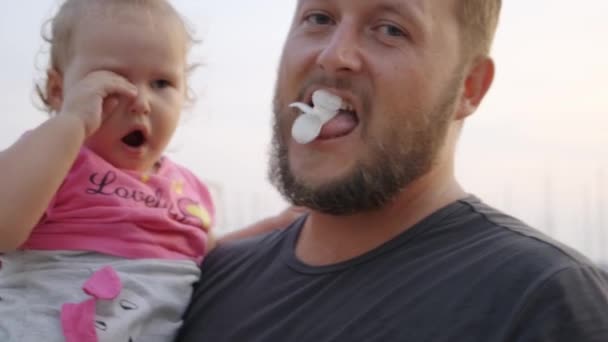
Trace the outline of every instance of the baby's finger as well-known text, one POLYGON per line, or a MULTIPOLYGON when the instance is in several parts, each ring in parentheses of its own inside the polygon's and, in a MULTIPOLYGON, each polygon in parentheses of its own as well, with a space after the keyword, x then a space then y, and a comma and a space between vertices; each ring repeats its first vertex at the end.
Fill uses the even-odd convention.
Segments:
POLYGON ((126 96, 130 98, 137 96, 138 88, 126 79, 120 76, 116 75, 117 76, 109 77, 108 82, 103 84, 102 90, 104 93, 104 98, 111 95, 121 95, 126 96))
POLYGON ((92 77, 100 92, 103 98, 114 94, 119 95, 123 95, 129 97, 133 97, 137 95, 137 87, 130 82, 124 77, 114 72, 103 70, 99 70, 91 73, 88 77, 92 77))

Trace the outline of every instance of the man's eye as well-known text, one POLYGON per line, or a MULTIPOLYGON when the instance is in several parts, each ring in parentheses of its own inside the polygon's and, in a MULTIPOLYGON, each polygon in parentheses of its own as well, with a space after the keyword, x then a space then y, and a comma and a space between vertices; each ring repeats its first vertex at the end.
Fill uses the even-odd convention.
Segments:
POLYGON ((380 26, 379 25, 378 30, 382 33, 392 37, 407 37, 407 35, 404 30, 403 30, 397 26, 389 24, 384 24, 380 26))
POLYGON ((160 80, 155 80, 151 82, 151 84, 152 88, 161 89, 171 86, 171 82, 167 81, 168 80, 158 79, 160 80))
POLYGON ((328 25, 332 23, 333 21, 330 16, 320 13, 309 14, 305 19, 306 21, 307 22, 314 25, 328 25))

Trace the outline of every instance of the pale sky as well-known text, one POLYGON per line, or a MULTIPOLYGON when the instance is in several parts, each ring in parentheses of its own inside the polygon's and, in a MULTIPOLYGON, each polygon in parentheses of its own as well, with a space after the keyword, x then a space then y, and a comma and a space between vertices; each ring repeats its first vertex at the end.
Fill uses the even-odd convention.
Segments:
MULTIPOLYGON (((603 255, 608 261, 608 244, 602 249, 601 225, 608 241, 608 147, 608 47, 606 43, 608 0, 513 0, 505 1, 493 52, 497 67, 497 79, 480 109, 469 119, 460 142, 457 165, 458 176, 465 188, 493 205, 505 210, 596 259, 603 255)), ((285 204, 266 180, 268 145, 270 137, 270 106, 279 55, 296 0, 180 0, 173 2, 192 24, 202 42, 192 53, 192 60, 203 64, 193 76, 191 83, 199 98, 176 134, 168 154, 220 189, 219 204, 223 229, 234 229, 259 218, 279 211, 285 204)), ((56 0, 13 1, 0 12, 0 74, 3 80, 0 84, 0 149, 7 147, 26 130, 34 127, 47 117, 35 108, 32 101, 34 80, 42 75, 47 57, 40 36, 41 23, 51 16, 56 0)))

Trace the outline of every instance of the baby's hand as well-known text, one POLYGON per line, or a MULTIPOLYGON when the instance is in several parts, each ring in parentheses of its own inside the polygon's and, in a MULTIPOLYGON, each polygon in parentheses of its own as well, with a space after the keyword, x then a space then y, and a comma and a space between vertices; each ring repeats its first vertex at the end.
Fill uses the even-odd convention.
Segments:
POLYGON ((72 115, 81 119, 85 129, 86 138, 92 134, 100 127, 106 116, 114 110, 118 104, 118 98, 114 95, 132 98, 137 95, 137 88, 125 78, 113 72, 100 70, 92 72, 87 75, 82 79, 74 84, 70 89, 66 89, 63 104, 61 110, 60 115, 72 115))

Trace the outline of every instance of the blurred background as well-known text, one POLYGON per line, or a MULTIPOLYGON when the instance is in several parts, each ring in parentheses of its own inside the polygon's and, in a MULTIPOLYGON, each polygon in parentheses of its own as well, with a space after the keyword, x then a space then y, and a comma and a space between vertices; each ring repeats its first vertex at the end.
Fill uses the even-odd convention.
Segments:
MULTIPOLYGON (((493 87, 480 109, 469 119, 459 146, 457 172, 466 189, 493 205, 518 217, 598 261, 608 262, 608 89, 608 47, 606 43, 608 2, 604 0, 536 0, 532 1, 505 1, 493 52, 497 65, 497 75, 493 87)), ((279 211, 287 205, 267 181, 267 160, 271 129, 271 101, 280 49, 290 22, 295 0, 175 0, 174 4, 188 19, 201 43, 192 50, 191 61, 202 64, 192 77, 191 84, 198 98, 193 107, 188 110, 168 152, 172 158, 190 168, 212 186, 218 204, 219 230, 230 231, 279 211)), ((42 23, 51 17, 57 6, 57 0, 28 0, 8 3, 0 13, 0 109, 0 150, 8 147, 26 130, 34 127, 46 119, 46 114, 35 107, 33 85, 43 76, 48 55, 40 35, 42 23)))

